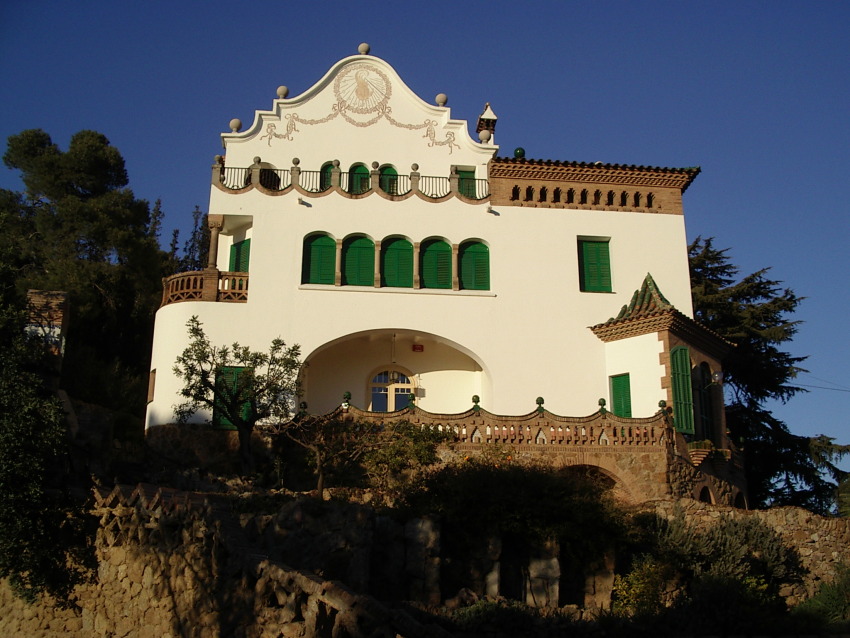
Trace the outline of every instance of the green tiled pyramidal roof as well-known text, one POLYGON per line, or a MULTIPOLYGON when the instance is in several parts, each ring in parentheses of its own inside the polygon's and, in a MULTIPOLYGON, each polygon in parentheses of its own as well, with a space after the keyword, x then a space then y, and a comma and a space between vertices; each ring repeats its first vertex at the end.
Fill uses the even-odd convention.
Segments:
POLYGON ((629 319, 654 315, 661 311, 667 311, 676 310, 674 306, 663 296, 651 274, 648 272, 640 288, 635 291, 629 304, 623 306, 618 315, 609 319, 606 323, 629 319))

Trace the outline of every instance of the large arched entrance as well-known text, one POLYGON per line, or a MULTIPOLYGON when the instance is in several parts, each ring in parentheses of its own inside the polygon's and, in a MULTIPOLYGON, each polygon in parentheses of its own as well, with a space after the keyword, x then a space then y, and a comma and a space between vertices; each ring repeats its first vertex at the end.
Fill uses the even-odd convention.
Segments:
POLYGON ((403 409, 411 402, 427 411, 455 413, 471 408, 473 395, 479 395, 483 404, 491 394, 491 380, 480 358, 463 346, 434 334, 410 330, 386 328, 347 335, 318 347, 306 357, 302 378, 303 397, 310 413, 321 414, 333 410, 341 403, 345 392, 351 392, 351 403, 361 409, 375 411, 391 411, 403 409))

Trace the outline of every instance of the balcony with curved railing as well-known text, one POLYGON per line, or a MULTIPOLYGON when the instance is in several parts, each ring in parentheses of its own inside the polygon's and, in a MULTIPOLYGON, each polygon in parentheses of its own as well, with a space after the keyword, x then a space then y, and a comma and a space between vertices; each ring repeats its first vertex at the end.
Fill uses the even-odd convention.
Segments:
POLYGON ((239 272, 219 271, 214 268, 209 268, 203 271, 194 271, 178 273, 163 279, 163 294, 161 307, 171 304, 188 301, 197 301, 232 302, 243 303, 248 300, 249 272, 239 272))
POLYGON ((268 164, 258 162, 249 167, 226 167, 223 156, 217 156, 212 169, 212 184, 224 192, 237 193, 253 188, 272 194, 294 191, 309 197, 323 196, 330 191, 335 191, 346 196, 355 197, 376 193, 385 198, 397 201, 414 196, 431 201, 439 201, 454 196, 465 201, 475 202, 488 200, 490 196, 489 180, 460 176, 454 168, 449 176, 433 176, 421 175, 418 171, 418 165, 414 164, 409 174, 386 174, 374 168, 370 171, 349 172, 341 170, 337 164, 325 166, 325 170, 302 170, 297 159, 289 169, 268 168, 268 164))

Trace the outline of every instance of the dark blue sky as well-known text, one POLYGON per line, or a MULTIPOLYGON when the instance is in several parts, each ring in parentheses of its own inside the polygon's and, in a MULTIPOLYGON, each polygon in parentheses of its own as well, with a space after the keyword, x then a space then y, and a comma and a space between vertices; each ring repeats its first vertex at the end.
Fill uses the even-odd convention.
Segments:
MULTIPOLYGON (((799 434, 824 433, 850 444, 850 340, 847 333, 850 220, 850 3, 842 2, 533 2, 261 2, 52 2, 8 0, 0 5, 0 140, 28 128, 44 128, 63 149, 74 131, 89 128, 103 132, 124 155, 135 195, 151 200, 161 198, 167 217, 166 243, 172 227, 186 229, 195 204, 207 209, 211 158, 221 150, 219 137, 234 116, 249 124, 256 109, 269 109, 279 84, 288 85, 291 97, 307 89, 337 60, 355 53, 360 42, 370 42, 373 54, 390 62, 414 91, 430 103, 438 92, 447 93, 453 117, 474 121, 488 100, 499 118, 496 140, 505 156, 521 145, 529 157, 677 167, 701 165, 702 173, 684 196, 688 236, 714 236, 746 273, 770 266, 772 275, 806 298, 795 318, 805 321, 790 350, 809 357, 799 383, 815 387, 775 411, 799 434)), ((17 174, 0 166, 0 187, 20 189, 17 174)))

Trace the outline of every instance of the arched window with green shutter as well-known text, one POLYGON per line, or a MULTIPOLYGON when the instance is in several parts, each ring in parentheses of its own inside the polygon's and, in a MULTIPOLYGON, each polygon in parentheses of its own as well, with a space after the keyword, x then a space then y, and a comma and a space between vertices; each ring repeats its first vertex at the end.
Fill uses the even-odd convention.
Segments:
POLYGON ((343 242, 342 255, 342 285, 374 286, 374 270, 375 248, 371 239, 361 236, 348 238, 343 242))
POLYGON ((248 272, 250 259, 250 239, 246 239, 232 244, 230 248, 229 270, 233 272, 248 272))
POLYGON ((302 259, 302 283, 333 285, 335 279, 336 245, 335 240, 327 235, 311 235, 304 240, 302 259))
POLYGON ((379 187, 386 193, 392 195, 398 195, 398 174, 395 168, 388 165, 389 166, 384 166, 379 169, 379 187))
POLYGON ((320 192, 330 189, 332 184, 332 179, 331 177, 334 167, 332 163, 326 163, 321 167, 320 172, 320 192))
POLYGON ((460 289, 477 290, 490 290, 489 257, 489 248, 481 242, 465 242, 459 247, 460 289))
POLYGON ((370 171, 364 164, 354 164, 349 171, 349 185, 348 192, 352 194, 360 194, 364 193, 370 189, 370 171))
POLYGON ((443 289, 451 289, 452 281, 452 248, 447 242, 435 239, 423 242, 420 252, 420 279, 422 288, 443 289))
POLYGON ((383 241, 381 245, 381 285, 388 287, 398 287, 413 288, 413 246, 408 240, 401 238, 391 238, 383 241))
POLYGON ((688 348, 683 346, 677 346, 672 349, 670 355, 673 398, 673 413, 675 430, 684 434, 694 434, 694 419, 690 356, 688 348))

